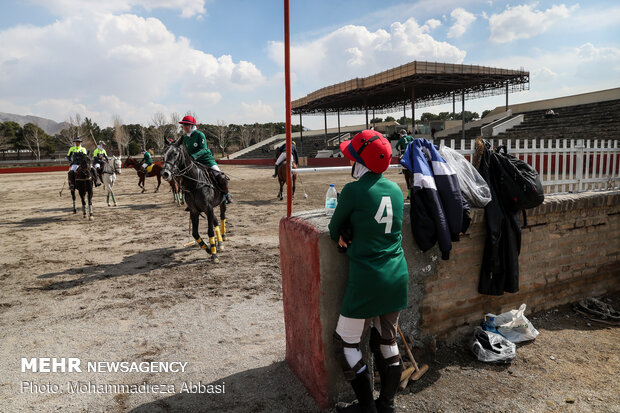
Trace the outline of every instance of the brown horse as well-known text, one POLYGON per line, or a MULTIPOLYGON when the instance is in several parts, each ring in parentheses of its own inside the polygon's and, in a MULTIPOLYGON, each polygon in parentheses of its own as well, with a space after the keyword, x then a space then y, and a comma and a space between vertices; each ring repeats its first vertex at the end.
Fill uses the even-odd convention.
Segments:
MULTIPOLYGON (((283 200, 283 187, 287 181, 286 172, 287 170, 286 165, 286 161, 283 161, 279 166, 277 171, 280 188, 279 192, 277 196, 279 200, 283 200)), ((294 197, 296 185, 297 174, 293 172, 291 177, 292 187, 292 196, 294 197)), ((292 164, 292 168, 294 169, 298 168, 294 161, 292 164)))
POLYGON ((149 173, 145 175, 142 171, 140 162, 130 156, 126 160, 123 165, 124 168, 129 167, 133 167, 137 172, 139 179, 138 185, 142 189, 142 193, 146 192, 145 185, 145 178, 155 176, 158 182, 156 190, 153 192, 158 192, 159 188, 161 184, 161 177, 162 165, 158 163, 154 163, 149 173))

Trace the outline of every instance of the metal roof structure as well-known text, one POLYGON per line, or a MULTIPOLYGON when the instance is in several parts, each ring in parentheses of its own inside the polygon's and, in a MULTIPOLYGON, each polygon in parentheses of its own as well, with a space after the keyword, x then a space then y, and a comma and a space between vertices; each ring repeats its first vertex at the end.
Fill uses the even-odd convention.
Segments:
POLYGON ((291 107, 293 114, 323 114, 328 112, 363 113, 367 110, 373 110, 379 113, 393 112, 397 109, 414 102, 415 107, 426 107, 455 101, 466 100, 518 91, 529 90, 529 72, 522 70, 513 70, 481 66, 418 61, 413 62, 364 78, 357 78, 322 88, 292 102, 291 107))

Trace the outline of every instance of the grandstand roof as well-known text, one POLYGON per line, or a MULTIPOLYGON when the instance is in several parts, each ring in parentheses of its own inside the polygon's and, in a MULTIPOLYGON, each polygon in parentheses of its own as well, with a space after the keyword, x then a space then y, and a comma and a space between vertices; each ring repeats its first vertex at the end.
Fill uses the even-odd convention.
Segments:
POLYGON ((510 93, 529 89, 529 72, 522 70, 511 70, 483 66, 414 61, 407 64, 364 78, 357 78, 322 88, 292 102, 292 112, 306 114, 341 111, 359 113, 365 112, 366 108, 382 113, 389 112, 410 104, 413 90, 415 94, 415 107, 422 107, 451 102, 454 94, 457 101, 461 101, 461 92, 464 88, 466 100, 485 96, 505 94, 507 84, 510 93))

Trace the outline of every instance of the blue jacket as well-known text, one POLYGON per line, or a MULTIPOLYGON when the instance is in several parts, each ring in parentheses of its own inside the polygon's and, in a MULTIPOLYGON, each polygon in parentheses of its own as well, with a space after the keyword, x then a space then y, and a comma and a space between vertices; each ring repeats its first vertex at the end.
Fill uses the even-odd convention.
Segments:
POLYGON ((433 144, 425 139, 415 139, 408 146, 400 162, 405 167, 413 173, 410 214, 413 236, 422 251, 428 251, 437 241, 442 254, 442 259, 447 260, 452 246, 452 241, 458 241, 460 233, 465 231, 463 216, 469 209, 462 196, 456 174, 441 156, 433 144))

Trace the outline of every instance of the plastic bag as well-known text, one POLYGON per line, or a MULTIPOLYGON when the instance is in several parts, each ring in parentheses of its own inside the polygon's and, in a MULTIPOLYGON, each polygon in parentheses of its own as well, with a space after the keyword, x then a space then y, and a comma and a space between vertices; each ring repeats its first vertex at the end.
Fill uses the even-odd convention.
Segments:
POLYGON ((475 327, 474 334, 470 346, 472 351, 480 361, 487 362, 509 362, 516 357, 516 345, 500 335, 489 331, 484 330, 480 327, 475 327))
POLYGON ((495 325, 500 334, 501 334, 513 343, 517 343, 525 341, 533 340, 538 336, 539 332, 534 327, 530 321, 525 317, 524 312, 526 308, 526 304, 522 304, 518 310, 512 310, 499 315, 489 314, 485 315, 488 317, 495 317, 495 325))
POLYGON ((449 165, 455 170, 461 191, 469 204, 473 206, 483 208, 491 201, 491 194, 489 186, 476 169, 464 156, 451 148, 443 145, 439 150, 440 155, 444 158, 449 165))

